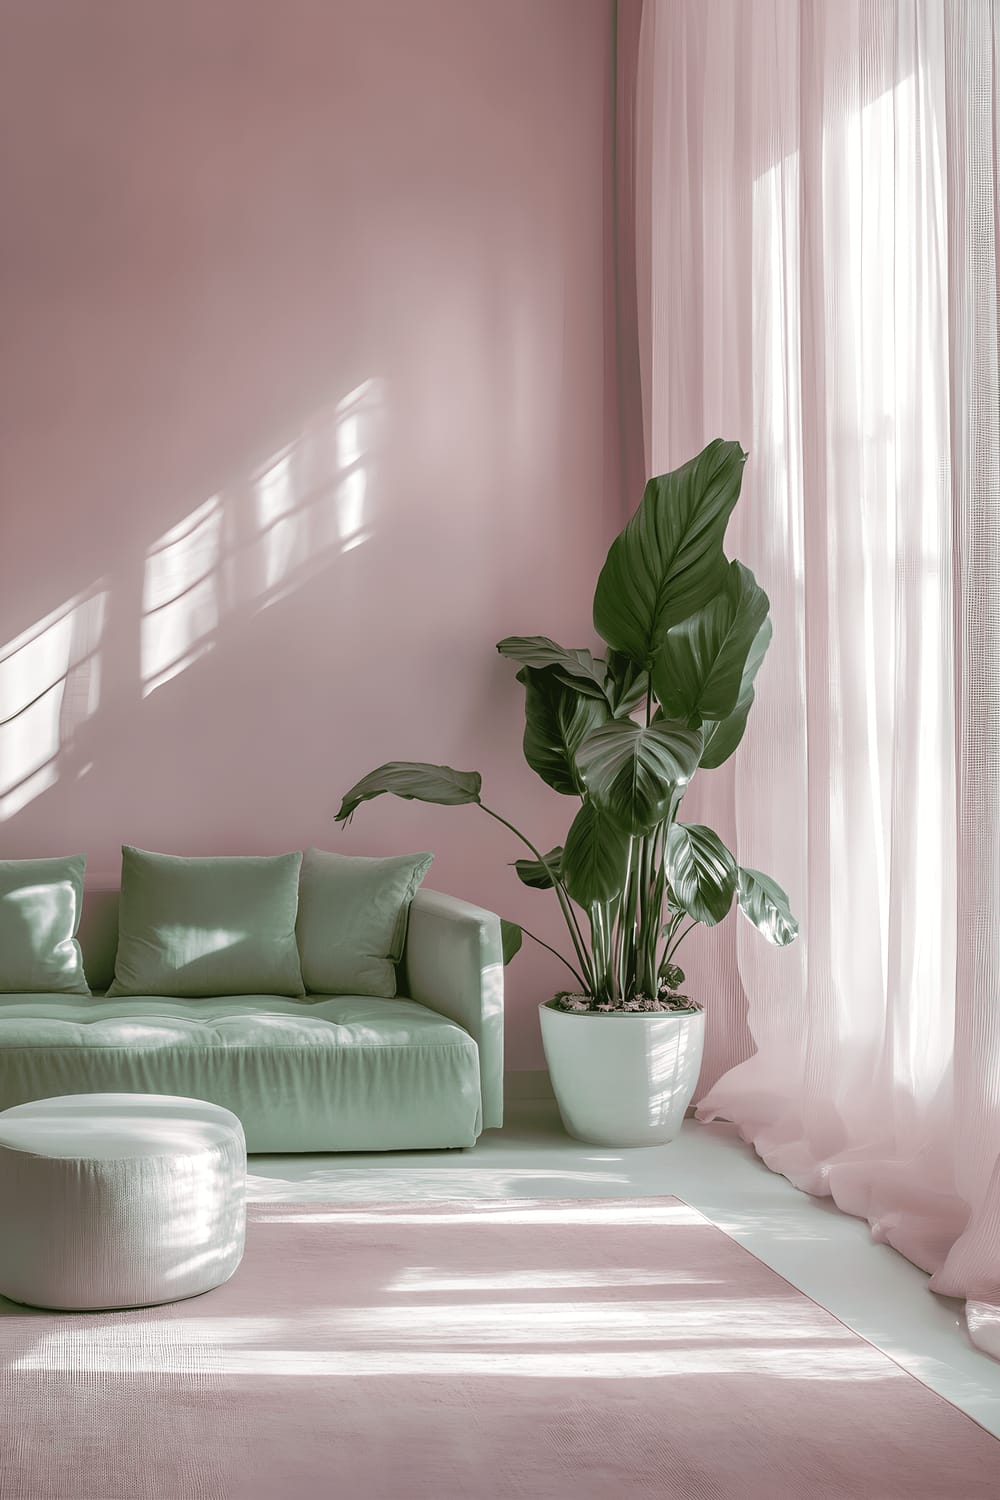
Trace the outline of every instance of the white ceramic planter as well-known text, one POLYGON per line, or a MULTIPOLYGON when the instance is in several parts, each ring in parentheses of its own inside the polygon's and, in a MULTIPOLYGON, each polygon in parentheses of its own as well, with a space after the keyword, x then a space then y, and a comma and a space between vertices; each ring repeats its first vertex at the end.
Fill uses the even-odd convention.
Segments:
POLYGON ((561 1012, 543 1004, 539 1008, 543 1044, 551 1082, 565 1128, 570 1135, 590 1144, 624 1147, 654 1145, 671 1141, 679 1130, 698 1080, 704 1044, 704 1012, 594 1014, 561 1012))

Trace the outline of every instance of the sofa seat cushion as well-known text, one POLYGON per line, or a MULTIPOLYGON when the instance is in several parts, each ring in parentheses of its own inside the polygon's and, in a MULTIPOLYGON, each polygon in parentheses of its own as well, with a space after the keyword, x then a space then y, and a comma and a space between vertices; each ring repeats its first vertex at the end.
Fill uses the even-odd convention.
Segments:
POLYGON ((473 1040, 461 1026, 410 1000, 352 996, 310 997, 306 1000, 268 995, 189 999, 156 997, 86 998, 53 993, 0 995, 0 1046, 67 1045, 90 1047, 126 1046, 147 1050, 175 1044, 193 1047, 300 1045, 335 1047, 357 1044, 372 1046, 421 1044, 468 1046, 473 1040))
POLYGON ((155 997, 87 998, 60 994, 0 995, 0 1109, 32 1099, 79 1092, 165 1093, 209 1100, 233 1111, 242 1120, 250 1152, 381 1150, 472 1145, 482 1128, 477 1044, 463 1028, 412 1000, 350 996, 291 998, 268 995, 191 999, 155 997))

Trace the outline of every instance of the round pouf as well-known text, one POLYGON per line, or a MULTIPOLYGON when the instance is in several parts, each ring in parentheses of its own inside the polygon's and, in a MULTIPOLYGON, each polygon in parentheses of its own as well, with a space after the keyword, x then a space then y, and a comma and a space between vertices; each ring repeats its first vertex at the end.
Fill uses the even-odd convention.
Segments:
POLYGON ((151 1305, 198 1295, 226 1281, 239 1265, 244 1249, 246 1152, 242 1122, 228 1110, 205 1101, 165 1095, 83 1094, 33 1101, 0 1112, 0 1294, 12 1301, 61 1310, 93 1310, 151 1305))

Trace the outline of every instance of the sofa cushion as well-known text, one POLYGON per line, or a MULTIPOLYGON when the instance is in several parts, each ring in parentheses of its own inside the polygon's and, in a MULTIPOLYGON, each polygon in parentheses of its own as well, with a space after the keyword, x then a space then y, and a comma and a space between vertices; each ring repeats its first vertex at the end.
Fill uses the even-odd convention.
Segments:
POLYGON ((295 934, 301 853, 277 856, 191 858, 157 854, 124 845, 115 977, 108 996, 163 996, 184 998, 258 993, 292 996, 304 993, 295 934))
POLYGON ((63 857, 0 861, 0 992, 54 992, 90 995, 77 937, 82 907, 85 855, 63 857))
POLYGON ((389 1150, 473 1145, 482 1127, 479 1051, 468 1031, 411 999, 343 996, 298 1000, 272 995, 195 999, 144 996, 124 999, 26 995, 0 996, 0 1109, 43 1096, 100 1091, 169 1093, 208 1100, 232 1110, 242 1120, 250 1152, 389 1150))
POLYGON ((390 1004, 377 1004, 372 996, 328 996, 299 1000, 273 995, 222 996, 195 1000, 157 996, 114 997, 94 996, 83 1003, 55 993, 47 995, 13 994, 0 996, 0 1047, 22 1046, 123 1047, 139 1051, 171 1046, 194 1048, 255 1046, 308 1045, 328 1048, 361 1043, 368 1046, 469 1043, 472 1039, 462 1027, 426 1007, 399 996, 390 1004))
POLYGON ((371 995, 392 998, 396 993, 396 966, 404 950, 409 905, 435 857, 431 853, 386 857, 349 856, 310 848, 305 854, 301 872, 297 934, 305 987, 310 993, 371 995))

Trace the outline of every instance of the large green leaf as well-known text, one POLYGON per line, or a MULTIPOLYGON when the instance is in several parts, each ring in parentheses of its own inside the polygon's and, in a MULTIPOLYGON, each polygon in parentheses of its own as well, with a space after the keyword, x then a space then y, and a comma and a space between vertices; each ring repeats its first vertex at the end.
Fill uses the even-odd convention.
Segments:
POLYGON ((644 833, 667 817, 676 787, 686 785, 696 769, 702 748, 701 731, 664 720, 643 727, 626 718, 615 719, 590 733, 577 749, 577 766, 588 792, 626 833, 644 833))
POLYGON ((740 866, 738 873, 738 894, 740 908, 752 923, 775 946, 784 946, 792 942, 799 932, 798 922, 792 914, 787 894, 773 879, 756 870, 740 866))
POLYGON ((709 721, 703 725, 705 743, 700 765, 703 769, 717 768, 735 751, 742 739, 754 695, 752 687, 749 696, 739 702, 733 712, 723 720, 715 722, 709 721))
POLYGON ((738 867, 734 857, 715 833, 704 825, 675 823, 669 829, 665 847, 665 867, 675 905, 680 905, 694 920, 713 927, 725 917, 731 908, 738 881, 738 867))
POLYGON ((568 832, 562 862, 562 873, 569 893, 580 905, 588 907, 595 903, 613 900, 623 889, 626 877, 630 839, 628 835, 591 801, 587 799, 576 816, 568 832))
POLYGON ((501 917, 500 921, 501 927, 502 957, 503 965, 507 965, 521 948, 523 939, 521 927, 501 917))
POLYGON ((639 507, 611 547, 597 584, 593 615, 596 632, 613 648, 629 655, 641 666, 649 668, 667 629, 706 604, 721 589, 727 568, 722 548, 726 524, 739 495, 743 466, 747 456, 738 443, 716 439, 692 460, 672 472, 650 479, 639 507))
POLYGON ((563 682, 552 668, 538 669, 526 666, 516 675, 526 690, 525 710, 526 722, 522 748, 527 762, 545 782, 558 792, 568 795, 579 795, 583 789, 575 759, 579 745, 594 729, 611 718, 607 700, 592 697, 563 682))
POLYGON ((735 708, 741 693, 744 670, 752 647, 768 613, 768 597, 756 582, 751 571, 738 561, 731 562, 723 589, 705 605, 667 632, 653 665, 651 677, 655 693, 667 716, 695 723, 726 718, 735 708))
POLYGON ((703 726, 705 744, 700 763, 702 768, 716 768, 725 762, 741 742, 754 698, 754 679, 768 647, 772 634, 771 620, 767 617, 754 639, 744 667, 738 700, 732 712, 723 719, 716 722, 707 721, 703 726))
POLYGON ((481 779, 479 772, 461 772, 447 766, 425 763, 389 762, 370 772, 345 794, 335 820, 346 823, 360 803, 383 794, 390 794, 406 799, 448 805, 459 805, 479 802, 481 779))
POLYGON ((554 885, 553 874, 557 880, 561 878, 561 865, 563 854, 563 846, 556 846, 544 856, 544 863, 538 860, 521 859, 514 862, 514 868, 520 880, 527 886, 538 889, 551 889, 554 885))
POLYGON ((508 637, 498 643, 497 649, 500 654, 536 669, 553 668, 560 680, 586 694, 603 699, 606 695, 607 666, 602 660, 595 661, 590 651, 581 649, 566 649, 545 636, 532 637, 508 637))

